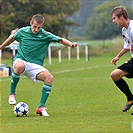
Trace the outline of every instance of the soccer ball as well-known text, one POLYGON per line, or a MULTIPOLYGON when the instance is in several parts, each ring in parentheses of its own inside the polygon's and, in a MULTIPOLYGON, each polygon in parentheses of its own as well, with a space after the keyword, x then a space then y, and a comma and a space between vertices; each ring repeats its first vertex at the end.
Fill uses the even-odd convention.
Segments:
POLYGON ((22 102, 20 102, 14 106, 13 110, 14 114, 18 117, 27 116, 29 112, 29 107, 26 103, 22 102))

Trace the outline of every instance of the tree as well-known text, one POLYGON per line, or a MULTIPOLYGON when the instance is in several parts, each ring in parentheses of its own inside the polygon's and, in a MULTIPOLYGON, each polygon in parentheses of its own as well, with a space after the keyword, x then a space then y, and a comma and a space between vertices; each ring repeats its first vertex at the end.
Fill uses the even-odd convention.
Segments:
MULTIPOLYGON (((87 36, 88 34, 88 38, 93 39, 101 39, 106 40, 104 39, 109 39, 117 35, 121 34, 121 29, 117 27, 117 26, 112 23, 112 21, 111 12, 114 7, 120 5, 118 1, 109 1, 111 2, 106 2, 96 7, 94 11, 95 11, 94 15, 88 19, 86 30, 87 36)), ((131 14, 131 9, 127 9, 130 17, 131 14)))
POLYGON ((67 29, 64 27, 68 25, 70 26, 71 24, 71 22, 66 19, 67 17, 72 15, 74 12, 78 10, 80 5, 79 4, 78 0, 55 0, 10 0, 12 1, 7 0, 3 0, 2 5, 2 9, 3 15, 2 13, 3 19, 2 18, 3 30, 3 34, 9 34, 11 30, 17 27, 19 28, 23 26, 29 25, 29 22, 32 16, 37 13, 43 14, 45 17, 45 26, 44 24, 45 29, 58 35, 63 36, 65 32, 66 35, 67 29))
POLYGON ((94 8, 104 2, 108 0, 78 0, 80 1, 80 5, 81 5, 78 11, 74 13, 71 17, 68 18, 71 20, 76 20, 74 21, 78 22, 79 27, 78 25, 78 27, 72 26, 74 27, 70 27, 70 31, 69 31, 71 36, 78 36, 82 37, 86 36, 85 29, 86 29, 86 25, 88 18, 89 18, 93 15, 94 11, 94 8))
POLYGON ((102 40, 109 38, 110 38, 115 35, 118 31, 121 31, 112 24, 111 15, 111 11, 114 7, 115 6, 120 4, 117 2, 107 2, 105 3, 104 3, 100 5, 95 8, 95 12, 93 16, 88 19, 86 30, 88 37, 92 39, 104 39, 102 40))
POLYGON ((1 26, 2 28, 1 23, 1 9, 2 5, 1 0, 0 1, 0 38, 1 36, 1 26))

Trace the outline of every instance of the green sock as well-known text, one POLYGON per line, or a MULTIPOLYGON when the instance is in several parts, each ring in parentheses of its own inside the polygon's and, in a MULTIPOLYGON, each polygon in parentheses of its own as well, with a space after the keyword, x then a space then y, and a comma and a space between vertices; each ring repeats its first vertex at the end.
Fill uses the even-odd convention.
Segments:
POLYGON ((20 78, 20 75, 18 75, 13 72, 12 73, 12 79, 10 85, 10 94, 15 94, 17 84, 20 78))
POLYGON ((39 103, 38 108, 43 107, 41 106, 45 106, 45 104, 51 91, 52 87, 51 85, 44 84, 43 88, 42 89, 42 95, 40 101, 40 105, 39 103))

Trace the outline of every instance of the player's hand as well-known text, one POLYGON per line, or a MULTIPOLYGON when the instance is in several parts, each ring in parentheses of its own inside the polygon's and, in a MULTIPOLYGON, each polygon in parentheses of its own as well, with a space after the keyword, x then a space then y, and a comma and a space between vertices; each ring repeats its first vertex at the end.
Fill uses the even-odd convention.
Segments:
POLYGON ((111 60, 111 64, 116 65, 118 65, 116 63, 119 59, 119 57, 117 56, 111 60))
POLYGON ((71 48, 73 48, 77 46, 78 44, 75 42, 73 42, 71 46, 71 48))

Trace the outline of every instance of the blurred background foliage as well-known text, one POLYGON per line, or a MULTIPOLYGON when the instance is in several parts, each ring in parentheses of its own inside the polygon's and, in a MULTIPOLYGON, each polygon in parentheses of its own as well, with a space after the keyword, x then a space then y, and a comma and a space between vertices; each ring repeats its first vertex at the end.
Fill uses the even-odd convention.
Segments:
POLYGON ((71 25, 72 22, 69 21, 65 19, 66 17, 70 16, 76 11, 79 9, 79 4, 78 0, 69 0, 71 1, 65 0, 24 0, 10 0, 12 1, 7 0, 3 0, 2 3, 2 34, 9 34, 11 30, 17 27, 19 28, 25 26, 29 25, 29 22, 32 16, 37 13, 43 14, 45 18, 45 26, 44 24, 45 29, 61 36, 65 34, 66 33, 65 26, 67 25, 71 25))
POLYGON ((31 18, 34 14, 39 13, 44 15, 45 19, 44 29, 62 37, 79 39, 83 39, 100 40, 111 39, 121 34, 121 29, 116 27, 113 23, 112 25, 111 11, 114 7, 118 5, 122 5, 125 6, 128 11, 129 15, 129 18, 132 19, 133 17, 133 1, 129 0, 123 1, 125 0, 4 0, 0 1, 0 27, 1 37, 0 42, 1 42, 10 34, 12 29, 18 28, 29 25, 29 22, 31 18))

